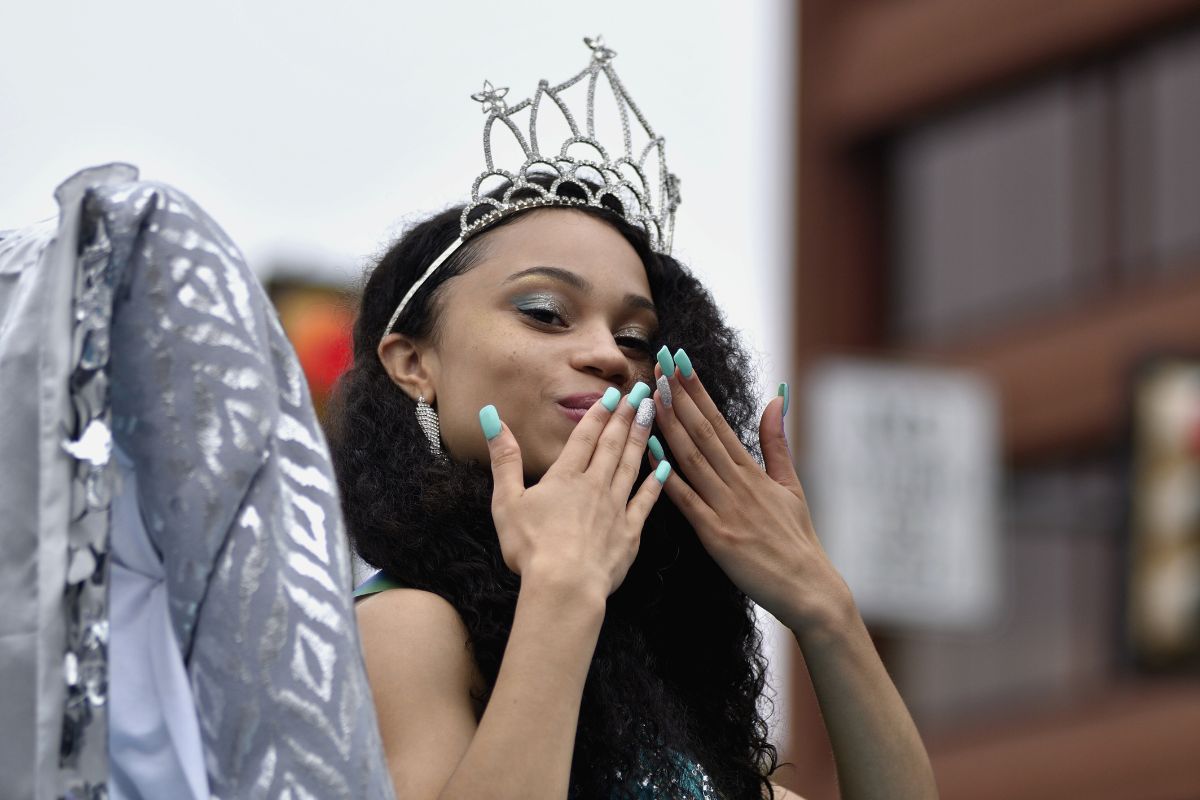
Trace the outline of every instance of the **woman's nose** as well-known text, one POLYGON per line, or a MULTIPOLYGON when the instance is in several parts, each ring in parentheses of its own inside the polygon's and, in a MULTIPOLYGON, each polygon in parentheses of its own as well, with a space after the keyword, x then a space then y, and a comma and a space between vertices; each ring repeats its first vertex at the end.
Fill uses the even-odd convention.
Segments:
POLYGON ((611 332, 604 328, 580 333, 579 339, 572 355, 573 367, 594 374, 618 386, 625 386, 630 376, 630 367, 628 359, 611 332))

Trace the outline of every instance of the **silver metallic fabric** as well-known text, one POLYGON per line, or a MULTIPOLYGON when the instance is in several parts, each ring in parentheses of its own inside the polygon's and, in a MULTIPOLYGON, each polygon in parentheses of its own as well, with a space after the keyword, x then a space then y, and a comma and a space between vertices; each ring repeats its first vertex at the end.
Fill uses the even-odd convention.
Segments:
POLYGON ((14 798, 104 797, 103 711, 106 677, 103 595, 111 444, 116 441, 137 467, 139 504, 148 534, 163 558, 171 620, 196 701, 210 789, 215 797, 392 798, 352 611, 350 564, 328 453, 297 359, 264 292, 225 233, 185 195, 165 185, 139 181, 132 166, 112 165, 79 173, 59 189, 62 217, 48 244, 45 228, 0 240, 0 380, 17 413, 0 421, 0 500, 17 524, 0 535, 0 599, 19 612, 0 621, 0 723, 8 735, 0 753, 0 769, 14 798))

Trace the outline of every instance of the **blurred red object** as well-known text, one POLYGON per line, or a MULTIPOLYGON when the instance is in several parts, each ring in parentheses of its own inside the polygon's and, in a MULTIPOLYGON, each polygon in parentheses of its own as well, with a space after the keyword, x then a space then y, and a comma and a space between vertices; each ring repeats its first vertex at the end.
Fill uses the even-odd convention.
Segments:
POLYGON ((307 381, 318 416, 323 419, 328 398, 337 380, 350 364, 352 356, 352 329, 354 318, 353 296, 335 287, 294 281, 272 281, 267 284, 267 290, 278 311, 282 326, 296 352, 307 381))

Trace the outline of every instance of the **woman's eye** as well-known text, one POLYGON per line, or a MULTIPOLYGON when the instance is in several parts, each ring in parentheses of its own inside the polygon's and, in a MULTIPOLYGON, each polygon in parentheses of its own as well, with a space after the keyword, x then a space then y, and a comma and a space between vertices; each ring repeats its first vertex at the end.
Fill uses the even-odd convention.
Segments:
POLYGON ((534 308, 520 309, 522 313, 536 320, 545 324, 553 324, 553 320, 557 319, 561 321, 561 316, 556 312, 548 309, 534 308))
POLYGON ((617 341, 628 347, 647 353, 653 351, 653 346, 650 341, 635 337, 618 337, 617 341))
MULTIPOLYGON (((559 312, 546 308, 518 308, 519 312, 542 324, 553 325, 560 323, 566 324, 559 312)), ((631 348, 643 353, 652 353, 654 349, 651 341, 635 336, 617 336, 616 341, 623 347, 631 348)))

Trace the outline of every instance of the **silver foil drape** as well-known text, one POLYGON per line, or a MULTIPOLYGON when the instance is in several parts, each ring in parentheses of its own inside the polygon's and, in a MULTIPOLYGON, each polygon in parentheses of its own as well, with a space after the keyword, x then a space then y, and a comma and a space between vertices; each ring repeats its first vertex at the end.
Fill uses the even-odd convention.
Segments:
POLYGON ((141 181, 129 165, 110 165, 80 172, 58 188, 59 221, 0 235, 0 385, 8 407, 0 419, 0 503, 8 519, 0 530, 0 716, 7 740, 0 749, 6 798, 104 797, 106 776, 107 622, 105 600, 112 442, 116 440, 137 466, 140 511, 165 567, 170 615, 195 697, 210 789, 215 797, 392 798, 353 618, 350 565, 328 453, 296 357, 256 279, 224 232, 186 196, 169 186, 141 181))

